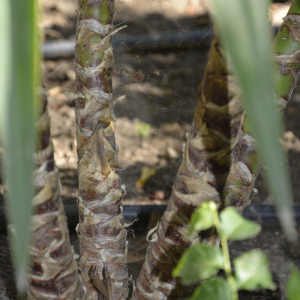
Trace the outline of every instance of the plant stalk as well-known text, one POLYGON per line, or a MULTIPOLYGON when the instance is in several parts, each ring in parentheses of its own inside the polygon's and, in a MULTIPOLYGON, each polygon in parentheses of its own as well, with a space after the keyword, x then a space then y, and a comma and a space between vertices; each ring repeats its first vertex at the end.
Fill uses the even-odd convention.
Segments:
POLYGON ((34 127, 36 120, 36 94, 39 60, 38 37, 36 29, 37 21, 36 0, 30 0, 23 2, 12 0, 3 0, 1 4, 0 22, 1 32, 1 60, 0 107, 0 118, 1 144, 5 154, 5 158, 2 163, 3 168, 1 171, 4 179, 9 182, 9 191, 5 196, 6 216, 12 230, 8 230, 8 234, 13 258, 12 262, 17 289, 20 294, 26 293, 28 261, 29 256, 27 250, 29 245, 32 208, 31 204, 34 193, 31 175, 34 169, 32 158, 35 151, 35 132, 34 127))
POLYGON ((81 300, 85 299, 85 289, 82 283, 75 258, 75 254, 70 242, 66 219, 60 195, 60 185, 57 170, 55 167, 52 142, 50 136, 50 121, 47 109, 47 99, 45 94, 40 108, 41 114, 36 126, 38 133, 38 142, 37 151, 34 156, 34 161, 36 165, 36 169, 33 174, 33 181, 36 191, 36 195, 33 199, 34 213, 32 217, 32 224, 31 233, 32 239, 30 247, 31 265, 30 271, 28 275, 28 299, 33 300, 63 299, 74 300, 81 300))
POLYGON ((115 117, 113 113, 114 102, 112 98, 112 71, 114 64, 111 42, 111 38, 119 29, 113 31, 114 0, 79 0, 78 17, 75 53, 75 62, 74 66, 76 77, 76 85, 77 93, 68 93, 69 99, 76 100, 76 128, 79 186, 78 198, 79 214, 79 222, 77 230, 80 241, 80 259, 79 264, 87 291, 87 299, 98 299, 99 294, 103 296, 110 294, 113 300, 126 299, 128 292, 127 249, 126 234, 122 212, 122 199, 126 191, 125 186, 121 184, 120 175, 118 167, 118 147, 115 142, 114 127, 115 117), (104 283, 108 281, 112 282, 102 290, 96 286, 98 279, 104 283), (96 276, 96 280, 91 279, 96 276))
MULTIPOLYGON (((281 112, 287 105, 298 80, 300 68, 299 60, 300 50, 299 35, 300 15, 300 6, 298 2, 294 0, 287 15, 284 19, 273 42, 273 59, 275 63, 275 79, 276 97, 279 107, 281 112)), ((258 151, 257 143, 250 131, 248 124, 243 125, 243 133, 233 155, 233 164, 227 180, 226 186, 222 196, 223 202, 223 206, 233 206, 241 211, 251 203, 250 197, 254 188, 254 185, 261 168, 262 163, 258 151)), ((293 218, 287 217, 283 213, 278 215, 282 220, 282 224, 288 224, 284 226, 289 242, 294 244, 297 239, 293 218)), ((288 211, 289 201, 285 202, 283 198, 278 205, 279 210, 288 211)))
POLYGON ((226 238, 222 233, 221 230, 221 226, 219 217, 216 204, 213 201, 210 205, 210 208, 212 212, 214 224, 221 241, 222 250, 224 262, 224 268, 226 275, 228 283, 231 289, 232 295, 233 300, 238 300, 238 296, 236 284, 234 279, 232 275, 231 265, 229 251, 228 246, 228 242, 226 238))
POLYGON ((198 90, 198 102, 192 126, 189 132, 182 160, 168 205, 157 230, 153 235, 147 254, 146 259, 136 284, 136 300, 153 299, 180 299, 189 295, 194 288, 182 285, 180 278, 172 278, 172 270, 177 264, 181 256, 188 247, 199 240, 199 236, 195 233, 188 241, 189 222, 192 212, 204 202, 214 200, 218 205, 222 204, 220 194, 224 189, 231 162, 231 153, 238 140, 244 112, 241 94, 231 70, 227 66, 216 38, 214 38, 212 45, 208 63, 205 72, 203 81, 198 90))

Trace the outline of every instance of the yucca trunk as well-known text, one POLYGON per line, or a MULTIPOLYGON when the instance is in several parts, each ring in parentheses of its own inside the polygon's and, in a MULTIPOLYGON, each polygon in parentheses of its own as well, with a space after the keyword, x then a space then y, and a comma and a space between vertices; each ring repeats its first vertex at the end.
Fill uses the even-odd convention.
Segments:
MULTIPOLYGON (((170 275, 179 258, 185 249, 193 242, 185 241, 182 237, 187 234, 188 221, 193 210, 196 205, 188 206, 195 199, 194 188, 194 182, 185 180, 184 185, 180 179, 183 168, 187 174, 186 179, 193 174, 186 166, 192 167, 197 170, 189 160, 192 156, 189 149, 192 141, 191 134, 185 150, 184 158, 176 180, 167 210, 163 217, 158 230, 155 234, 146 257, 146 261, 138 278, 136 286, 136 299, 175 299, 185 294, 179 280, 172 279, 170 275), (183 201, 182 194, 190 194, 184 197, 189 201, 183 201), (147 288, 147 282, 151 283, 147 288)), ((276 91, 278 103, 281 109, 285 108, 297 83, 299 72, 299 54, 300 49, 299 36, 300 8, 298 1, 294 1, 280 28, 273 44, 274 58, 276 65, 276 91)), ((259 155, 256 142, 246 124, 241 133, 241 137, 233 152, 231 169, 227 179, 224 191, 218 190, 222 194, 219 198, 222 207, 230 205, 241 211, 250 203, 249 199, 262 164, 259 155)), ((207 165, 199 158, 198 165, 207 165)), ((195 118, 191 133, 196 125, 195 118)), ((197 199, 201 204, 200 194, 197 199)), ((209 78, 205 75, 204 82, 209 78)), ((207 237, 212 238, 211 234, 207 237)), ((217 199, 211 196, 211 199, 217 199)))
POLYGON ((124 220, 122 214, 122 199, 125 193, 125 186, 121 185, 118 167, 118 148, 115 141, 114 128, 115 118, 113 112, 114 103, 112 99, 112 70, 114 63, 111 42, 111 37, 117 30, 113 31, 114 0, 79 0, 77 31, 75 51, 75 65, 77 94, 69 93, 68 97, 76 100, 76 118, 79 189, 78 195, 79 215, 79 223, 77 230, 80 241, 80 260, 79 264, 87 291, 87 299, 98 299, 99 292, 104 297, 110 297, 115 300, 120 299, 126 299, 128 292, 128 282, 126 231, 124 227, 124 220), (102 287, 97 287, 97 281, 95 277, 103 281, 102 287))
POLYGON ((193 287, 182 286, 179 278, 172 278, 172 271, 184 251, 201 237, 197 235, 187 240, 190 217, 194 210, 204 202, 213 200, 221 205, 221 194, 225 185, 231 163, 232 151, 238 140, 243 117, 243 105, 240 90, 231 71, 227 66, 222 51, 215 37, 212 45, 208 62, 205 72, 203 81, 198 90, 198 102, 192 126, 189 132, 182 160, 167 208, 157 229, 152 238, 143 267, 136 283, 136 299, 140 300, 153 299, 180 299, 188 295, 193 287))
POLYGON ((229 206, 235 207, 239 212, 243 212, 246 207, 251 204, 250 196, 253 195, 254 185, 262 166, 262 162, 257 147, 257 142, 253 137, 252 133, 243 129, 238 143, 233 153, 232 162, 232 166, 227 179, 225 188, 222 194, 222 205, 220 209, 229 206))
MULTIPOLYGON (((276 96, 280 111, 284 109, 291 97, 293 91, 296 86, 298 79, 300 67, 299 61, 300 55, 300 33, 299 29, 300 21, 300 6, 297 1, 294 1, 278 32, 273 43, 273 56, 276 70, 275 79, 276 96)), ((248 130, 244 128, 243 134, 236 148, 232 168, 230 172, 222 198, 224 199, 224 206, 235 206, 240 212, 250 203, 250 196, 252 193, 254 185, 260 170, 261 164, 256 141, 248 130)))
POLYGON ((50 138, 50 122, 47 110, 47 102, 45 95, 41 109, 41 116, 37 123, 38 137, 38 151, 34 157, 36 168, 33 175, 33 180, 37 193, 33 200, 34 212, 32 219, 32 226, 31 231, 32 239, 30 248, 31 266, 28 278, 28 299, 43 299, 47 300, 52 299, 58 299, 81 300, 85 299, 85 290, 79 274, 77 264, 74 257, 74 252, 70 242, 66 218, 64 214, 63 204, 60 197, 60 186, 57 171, 55 167, 52 142, 50 138))

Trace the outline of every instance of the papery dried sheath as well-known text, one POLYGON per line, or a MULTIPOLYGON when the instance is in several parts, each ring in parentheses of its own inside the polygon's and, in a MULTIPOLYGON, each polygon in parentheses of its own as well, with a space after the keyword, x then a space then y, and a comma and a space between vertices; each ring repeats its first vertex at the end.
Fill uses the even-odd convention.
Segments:
POLYGON ((36 165, 36 169, 33 175, 33 182, 36 189, 36 195, 33 200, 34 212, 32 219, 32 226, 31 231, 32 239, 30 248, 31 266, 28 276, 28 299, 33 300, 65 299, 72 300, 81 300, 85 299, 85 289, 79 274, 77 264, 74 257, 74 252, 69 239, 69 232, 67 226, 67 220, 64 214, 63 205, 60 195, 60 184, 58 178, 58 174, 54 164, 53 147, 50 137, 50 122, 47 110, 47 105, 46 96, 44 96, 44 102, 41 108, 41 116, 37 123, 38 137, 38 150, 34 158, 36 165))
POLYGON ((126 235, 122 213, 122 199, 125 193, 125 186, 121 185, 118 167, 118 148, 115 141, 114 128, 115 118, 113 112, 114 103, 112 99, 112 71, 114 64, 111 42, 111 38, 120 28, 114 31, 112 26, 114 7, 114 1, 108 0, 79 0, 77 31, 75 51, 75 66, 77 94, 69 94, 70 99, 76 99, 76 128, 79 186, 78 200, 79 210, 79 222, 77 230, 80 241, 80 260, 79 264, 87 291, 87 299, 98 299, 99 293, 92 278, 98 275, 99 279, 104 281, 108 279, 103 275, 107 273, 112 291, 104 291, 105 296, 111 293, 113 300, 126 299, 128 292, 127 252, 126 235))
POLYGON ((224 188, 230 167, 232 151, 237 143, 244 113, 240 90, 231 71, 227 69, 226 61, 220 52, 223 52, 215 38, 212 44, 208 63, 205 72, 203 81, 198 90, 198 102, 192 126, 187 136, 187 140, 182 160, 167 208, 157 229, 152 238, 142 270, 136 282, 136 299, 140 300, 153 299, 181 299, 188 296, 193 287, 183 286, 178 278, 173 278, 171 274, 184 251, 193 243, 200 239, 196 233, 191 239, 187 240, 190 217, 194 210, 204 202, 213 200, 221 205, 221 194, 224 188))

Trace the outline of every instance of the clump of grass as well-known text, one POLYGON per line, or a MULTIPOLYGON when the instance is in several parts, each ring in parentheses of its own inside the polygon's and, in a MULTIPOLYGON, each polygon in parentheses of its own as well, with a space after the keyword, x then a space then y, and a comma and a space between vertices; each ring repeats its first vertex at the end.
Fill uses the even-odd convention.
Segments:
POLYGON ((140 137, 148 137, 150 134, 151 125, 146 123, 136 123, 136 127, 137 135, 140 137))

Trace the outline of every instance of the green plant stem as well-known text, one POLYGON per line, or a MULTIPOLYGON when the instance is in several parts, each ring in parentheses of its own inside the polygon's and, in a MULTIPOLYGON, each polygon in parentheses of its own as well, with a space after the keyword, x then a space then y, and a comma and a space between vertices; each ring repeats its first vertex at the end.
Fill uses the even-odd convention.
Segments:
POLYGON ((217 209, 215 202, 211 202, 209 206, 212 212, 214 224, 221 241, 223 257, 224 259, 224 268, 227 278, 228 283, 230 286, 232 292, 232 296, 233 300, 238 300, 238 297, 236 284, 232 274, 230 259, 227 238, 222 234, 220 221, 217 209))

